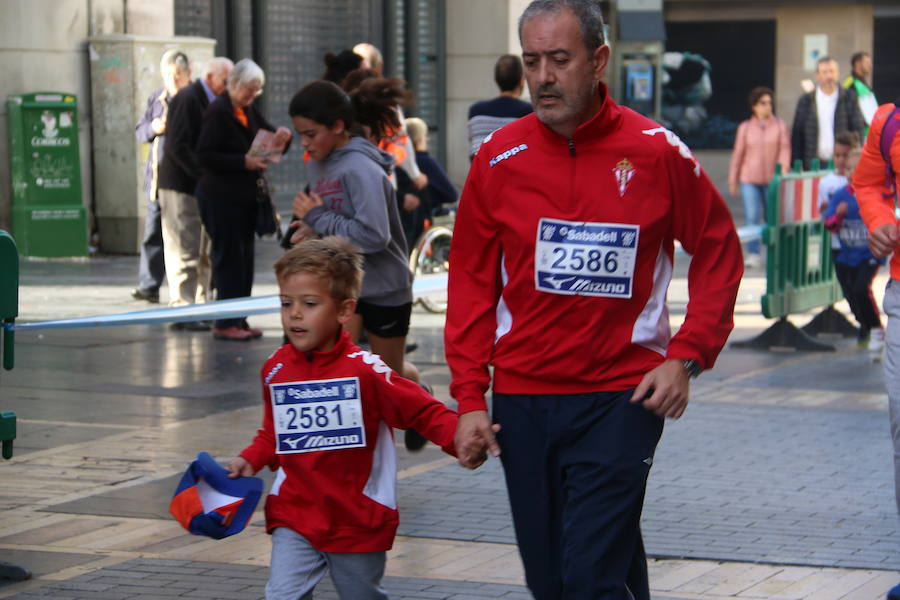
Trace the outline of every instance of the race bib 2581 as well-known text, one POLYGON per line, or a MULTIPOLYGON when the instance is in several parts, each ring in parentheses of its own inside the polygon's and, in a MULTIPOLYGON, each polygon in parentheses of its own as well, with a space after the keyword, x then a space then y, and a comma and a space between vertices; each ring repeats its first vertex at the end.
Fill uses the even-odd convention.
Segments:
POLYGON ((639 236, 639 226, 630 224, 573 222, 547 218, 542 218, 538 225, 535 259, 535 285, 537 290, 556 294, 630 298, 632 294, 632 288, 639 236))
POLYGON ((362 447, 366 446, 359 381, 356 377, 334 379, 270 384, 270 391, 276 440, 276 454, 300 453, 362 447))

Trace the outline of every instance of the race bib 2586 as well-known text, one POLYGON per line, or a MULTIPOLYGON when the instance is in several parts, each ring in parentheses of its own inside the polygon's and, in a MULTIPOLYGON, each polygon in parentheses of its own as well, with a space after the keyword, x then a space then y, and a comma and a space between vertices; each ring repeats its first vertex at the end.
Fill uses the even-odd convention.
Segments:
POLYGON ((537 290, 556 294, 630 298, 632 294, 633 277, 638 245, 639 226, 626 224, 573 222, 547 218, 542 218, 538 225, 535 259, 535 284, 537 290))
POLYGON ((335 379, 271 384, 270 391, 276 440, 276 453, 283 454, 363 447, 366 445, 359 381, 356 377, 335 379))

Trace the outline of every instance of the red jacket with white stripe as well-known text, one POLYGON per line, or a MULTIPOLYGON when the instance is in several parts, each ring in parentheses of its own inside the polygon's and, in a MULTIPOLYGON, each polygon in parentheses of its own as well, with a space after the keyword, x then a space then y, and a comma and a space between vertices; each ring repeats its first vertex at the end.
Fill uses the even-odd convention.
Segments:
POLYGON ((461 199, 451 248, 445 347, 453 378, 451 390, 461 413, 485 408, 484 397, 490 382, 489 365, 493 365, 493 390, 503 393, 554 394, 625 390, 635 387, 646 373, 668 358, 697 360, 704 369, 712 367, 733 326, 733 308, 743 270, 740 244, 728 208, 686 146, 670 131, 613 101, 601 83, 602 106, 596 116, 578 128, 570 141, 549 129, 533 114, 507 125, 487 138, 474 160, 461 199), (684 325, 671 337, 665 295, 673 270, 674 242, 677 238, 692 258, 689 276, 690 299, 684 325))
POLYGON ((285 526, 305 536, 315 548, 325 552, 377 552, 391 549, 398 523, 396 496, 396 458, 392 427, 414 429, 452 454, 457 415, 429 395, 419 385, 397 375, 376 356, 359 349, 344 332, 336 346, 330 352, 301 353, 288 344, 276 351, 263 366, 264 421, 252 443, 240 453, 257 471, 267 465, 278 472, 265 506, 267 531, 285 526))

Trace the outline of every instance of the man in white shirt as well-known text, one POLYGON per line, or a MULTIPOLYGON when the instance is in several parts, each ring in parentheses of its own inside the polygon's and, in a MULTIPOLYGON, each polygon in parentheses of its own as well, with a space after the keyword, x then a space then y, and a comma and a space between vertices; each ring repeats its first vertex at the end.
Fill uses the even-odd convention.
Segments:
POLYGON ((816 72, 817 88, 812 92, 801 96, 798 102, 792 129, 792 160, 803 159, 804 168, 811 168, 812 159, 819 159, 821 167, 825 167, 825 163, 833 157, 835 134, 842 132, 855 132, 859 141, 863 139, 865 128, 865 122, 857 104, 846 91, 839 86, 839 70, 837 62, 829 56, 818 59, 816 72))

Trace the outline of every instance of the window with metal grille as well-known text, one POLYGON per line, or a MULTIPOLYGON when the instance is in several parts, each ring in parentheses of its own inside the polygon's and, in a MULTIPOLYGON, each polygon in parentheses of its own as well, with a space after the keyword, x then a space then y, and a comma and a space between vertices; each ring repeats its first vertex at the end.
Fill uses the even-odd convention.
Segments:
MULTIPOLYGON (((430 126, 430 148, 440 161, 444 158, 443 132, 445 119, 444 0, 175 0, 176 34, 212 37, 217 40, 217 54, 224 54, 235 60, 249 56, 261 64, 266 74, 265 92, 259 101, 266 116, 273 124, 290 126, 287 109, 292 95, 304 85, 320 77, 324 70, 323 56, 327 52, 339 52, 363 41, 375 44, 384 53, 386 74, 399 76, 407 80, 415 96, 416 104, 405 111, 409 115, 422 117, 430 126)), ((283 162, 269 174, 279 208, 284 213, 294 195, 306 182, 301 150, 296 146, 283 162)))

